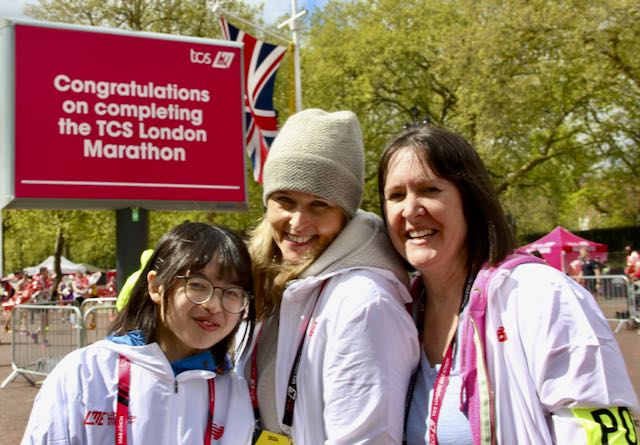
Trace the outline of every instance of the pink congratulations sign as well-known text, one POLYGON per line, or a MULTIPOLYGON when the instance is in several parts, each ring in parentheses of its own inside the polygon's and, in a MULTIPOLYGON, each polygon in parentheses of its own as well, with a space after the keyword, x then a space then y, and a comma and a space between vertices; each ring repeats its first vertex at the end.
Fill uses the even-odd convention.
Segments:
POLYGON ((236 44, 206 39, 184 38, 159 34, 118 32, 86 27, 45 26, 31 23, 15 23, 14 28, 14 172, 13 191, 16 205, 52 200, 73 207, 120 207, 128 205, 143 205, 150 208, 246 208, 247 199, 244 148, 242 69, 242 47, 236 44))

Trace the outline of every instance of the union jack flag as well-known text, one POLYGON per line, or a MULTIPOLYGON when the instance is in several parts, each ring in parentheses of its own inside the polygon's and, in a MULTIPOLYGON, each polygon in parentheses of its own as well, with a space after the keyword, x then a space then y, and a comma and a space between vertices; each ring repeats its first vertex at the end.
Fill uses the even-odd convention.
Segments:
POLYGON ((276 113, 273 106, 273 93, 276 71, 287 49, 286 47, 274 45, 261 41, 235 27, 221 16, 220 21, 224 39, 244 43, 245 120, 247 153, 251 160, 254 178, 258 183, 262 183, 262 168, 267 157, 269 148, 277 133, 277 122, 276 113))

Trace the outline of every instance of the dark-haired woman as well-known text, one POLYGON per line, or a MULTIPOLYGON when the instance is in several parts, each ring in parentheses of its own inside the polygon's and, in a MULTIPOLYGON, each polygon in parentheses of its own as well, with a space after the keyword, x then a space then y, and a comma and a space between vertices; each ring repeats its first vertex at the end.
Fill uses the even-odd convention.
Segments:
POLYGON ((474 148, 464 138, 438 127, 425 126, 406 130, 387 145, 379 162, 379 187, 384 215, 394 247, 418 273, 413 283, 414 313, 422 347, 422 359, 410 386, 406 432, 407 444, 547 444, 638 443, 633 417, 639 415, 638 404, 615 337, 592 296, 571 279, 532 256, 515 256, 512 232, 484 166, 474 148))

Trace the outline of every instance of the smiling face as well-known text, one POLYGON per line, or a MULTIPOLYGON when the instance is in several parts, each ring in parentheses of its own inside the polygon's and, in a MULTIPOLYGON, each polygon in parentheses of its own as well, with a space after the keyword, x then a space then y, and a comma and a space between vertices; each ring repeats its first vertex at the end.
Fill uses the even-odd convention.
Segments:
POLYGON ((412 148, 406 147, 396 152, 390 159, 383 191, 384 195, 384 208, 391 239, 395 248, 414 268, 424 274, 446 275, 453 268, 465 269, 467 254, 465 242, 468 228, 464 215, 461 195, 454 183, 438 176, 423 162, 412 148))
MULTIPOLYGON (((162 305, 162 294, 166 291, 162 286, 158 287, 153 284, 156 272, 151 270, 148 275, 149 287, 149 293, 152 299, 158 306, 158 317, 160 317, 156 334, 156 339, 170 362, 193 355, 208 349, 224 339, 233 331, 240 321, 242 314, 230 314, 222 309, 220 298, 213 296, 204 304, 200 305, 189 302, 185 293, 185 279, 178 279, 170 292, 166 314, 162 305)), ((209 280, 214 286, 223 288, 242 287, 239 283, 221 281, 217 256, 214 256, 202 270, 189 272, 189 276, 201 276, 209 280)))
POLYGON ((346 222, 346 217, 341 207, 332 202, 311 194, 295 191, 277 191, 270 196, 267 202, 266 218, 272 228, 274 240, 282 255, 283 262, 293 264, 299 264, 313 254, 323 251, 335 238, 339 234, 346 222))

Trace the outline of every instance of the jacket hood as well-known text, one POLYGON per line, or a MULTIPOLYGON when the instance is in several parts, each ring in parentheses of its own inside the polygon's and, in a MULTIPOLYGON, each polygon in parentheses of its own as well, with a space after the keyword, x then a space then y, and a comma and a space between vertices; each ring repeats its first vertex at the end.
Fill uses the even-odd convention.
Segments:
POLYGON ((391 271, 403 285, 408 286, 409 282, 409 276, 402 259, 393 246, 386 232, 384 223, 380 217, 370 212, 359 210, 322 254, 302 273, 300 278, 329 274, 338 270, 359 267, 370 267, 384 269, 391 271))

